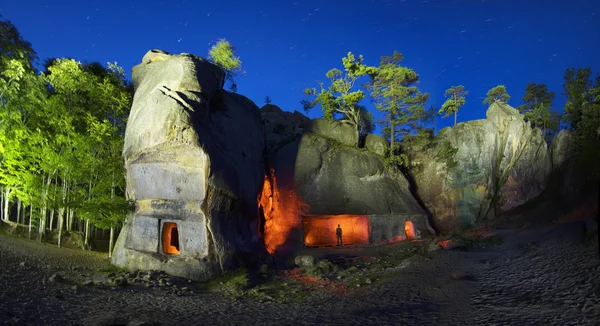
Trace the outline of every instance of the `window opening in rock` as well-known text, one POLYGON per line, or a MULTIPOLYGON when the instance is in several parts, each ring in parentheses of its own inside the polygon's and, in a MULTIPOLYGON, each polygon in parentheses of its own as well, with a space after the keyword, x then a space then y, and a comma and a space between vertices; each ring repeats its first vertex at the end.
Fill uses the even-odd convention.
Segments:
POLYGON ((180 254, 179 235, 177 225, 176 223, 166 222, 163 225, 163 252, 169 254, 180 254))
POLYGON ((408 240, 414 240, 415 238, 415 233, 414 224, 410 221, 406 221, 405 226, 405 233, 408 240))
POLYGON ((315 247, 336 246, 338 241, 336 230, 339 225, 342 230, 342 245, 357 245, 369 243, 369 220, 367 216, 359 215, 327 215, 325 216, 305 216, 303 219, 304 242, 307 247, 315 247))

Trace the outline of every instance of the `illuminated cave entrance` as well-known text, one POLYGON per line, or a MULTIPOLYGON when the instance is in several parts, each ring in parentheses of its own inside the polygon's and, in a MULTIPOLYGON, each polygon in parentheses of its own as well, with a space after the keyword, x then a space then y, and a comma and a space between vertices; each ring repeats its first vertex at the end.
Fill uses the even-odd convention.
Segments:
POLYGON ((415 238, 415 231, 414 224, 410 221, 406 221, 405 226, 405 230, 406 238, 409 240, 414 240, 415 238))
POLYGON ((336 230, 339 224, 343 231, 342 240, 343 245, 356 245, 369 243, 369 230, 370 226, 368 217, 363 215, 327 215, 325 216, 305 216, 303 219, 304 242, 307 247, 313 247, 336 246, 337 242, 336 230))
POLYGON ((176 255, 180 254, 179 235, 177 224, 169 222, 165 222, 163 225, 162 239, 163 239, 162 245, 162 249, 163 253, 172 254, 176 254, 176 255))

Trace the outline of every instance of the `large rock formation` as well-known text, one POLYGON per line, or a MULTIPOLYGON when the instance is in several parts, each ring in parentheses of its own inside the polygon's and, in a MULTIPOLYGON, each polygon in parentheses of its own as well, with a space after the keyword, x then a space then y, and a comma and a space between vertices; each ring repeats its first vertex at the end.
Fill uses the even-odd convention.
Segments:
POLYGON ((539 129, 532 129, 529 123, 525 122, 517 110, 506 104, 496 102, 490 106, 486 114, 486 119, 462 123, 453 128, 446 128, 440 131, 433 146, 424 153, 416 154, 415 159, 421 165, 415 174, 419 194, 434 216, 436 227, 445 232, 471 225, 477 221, 492 217, 496 214, 514 208, 539 195, 546 185, 552 166, 548 148, 539 129))
POLYGON ((127 196, 136 202, 136 211, 128 217, 116 244, 113 259, 114 264, 134 269, 162 270, 171 274, 196 279, 210 278, 233 264, 248 251, 257 257, 266 252, 258 233, 259 226, 257 199, 262 188, 264 171, 261 120, 258 108, 245 97, 222 90, 223 71, 202 58, 188 54, 172 55, 156 50, 147 53, 140 64, 133 68, 135 95, 126 131, 123 157, 126 170, 127 196))
MULTIPOLYGON (((354 129, 346 125, 315 118, 298 126, 300 131, 295 138, 288 139, 282 144, 273 144, 277 149, 267 158, 271 174, 267 179, 261 203, 265 216, 265 242, 270 252, 291 250, 299 245, 327 245, 329 240, 335 242, 335 229, 339 223, 348 235, 348 241, 355 243, 374 243, 405 237, 407 221, 412 222, 411 227, 417 234, 431 232, 426 215, 410 192, 408 182, 402 174, 391 171, 385 167, 381 153, 385 153, 385 140, 374 138, 368 142, 377 153, 351 145, 357 141, 354 129)), ((290 128, 281 126, 282 130, 290 128)))

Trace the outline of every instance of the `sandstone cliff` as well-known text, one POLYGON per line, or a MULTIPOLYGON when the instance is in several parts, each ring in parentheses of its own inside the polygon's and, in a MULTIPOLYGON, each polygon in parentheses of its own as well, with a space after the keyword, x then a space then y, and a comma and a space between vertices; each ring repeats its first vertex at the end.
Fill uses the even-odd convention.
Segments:
POLYGON ((423 153, 414 154, 416 160, 421 166, 414 172, 419 195, 433 214, 436 225, 440 231, 446 232, 470 225, 516 207, 536 197, 543 191, 552 168, 552 164, 548 149, 539 129, 532 129, 517 110, 506 104, 497 102, 491 105, 486 114, 486 119, 461 123, 453 128, 446 128, 440 131, 432 147, 423 153))
POLYGON ((321 119, 290 118, 291 112, 276 112, 270 107, 265 107, 261 110, 266 128, 266 140, 281 138, 281 142, 269 142, 267 147, 269 176, 265 187, 273 191, 263 191, 263 209, 265 213, 265 241, 270 250, 283 246, 301 245, 308 229, 307 218, 323 216, 335 220, 337 215, 341 221, 343 216, 365 216, 365 233, 369 243, 387 241, 397 236, 405 236, 405 223, 410 220, 416 229, 424 235, 432 231, 425 213, 409 191, 409 184, 403 175, 386 168, 382 154, 386 151, 387 144, 383 138, 375 135, 368 135, 365 148, 358 148, 352 145, 357 142, 355 131, 350 126, 321 119), (273 120, 281 124, 277 130, 270 129, 273 120))
POLYGON ((235 263, 237 258, 248 252, 258 257, 265 251, 258 233, 258 209, 256 200, 262 188, 264 171, 262 133, 259 109, 253 102, 242 96, 224 91, 220 83, 223 72, 219 68, 199 57, 188 54, 172 55, 155 50, 147 53, 140 64, 132 68, 135 92, 131 113, 126 130, 123 157, 126 170, 127 197, 136 201, 136 210, 126 221, 117 242, 113 259, 114 264, 134 269, 163 270, 171 274, 196 279, 210 278, 235 263))

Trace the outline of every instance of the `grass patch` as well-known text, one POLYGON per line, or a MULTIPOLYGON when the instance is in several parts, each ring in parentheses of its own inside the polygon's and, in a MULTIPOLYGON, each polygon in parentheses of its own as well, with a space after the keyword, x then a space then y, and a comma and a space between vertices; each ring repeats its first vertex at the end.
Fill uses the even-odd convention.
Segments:
POLYGON ((109 274, 123 274, 129 272, 129 269, 125 268, 126 267, 121 267, 114 265, 111 263, 106 267, 99 270, 101 272, 108 275, 109 274))
POLYGON ((213 291, 222 291, 230 294, 237 295, 242 295, 245 290, 249 287, 250 283, 249 274, 247 269, 243 268, 239 268, 232 271, 228 271, 219 277, 203 284, 202 283, 202 288, 213 291))
POLYGON ((470 250, 483 249, 502 245, 504 243, 504 239, 501 235, 481 236, 473 236, 459 235, 457 241, 458 239, 459 244, 456 248, 463 250, 470 250))
POLYGON ((260 301, 273 301, 281 303, 299 302, 307 298, 309 293, 297 281, 278 279, 271 279, 268 281, 257 285, 246 292, 246 295, 260 301))
POLYGON ((319 260, 315 265, 308 267, 301 268, 301 272, 306 275, 311 277, 318 278, 329 278, 334 277, 336 273, 340 272, 340 268, 338 265, 334 264, 327 260, 319 260))

